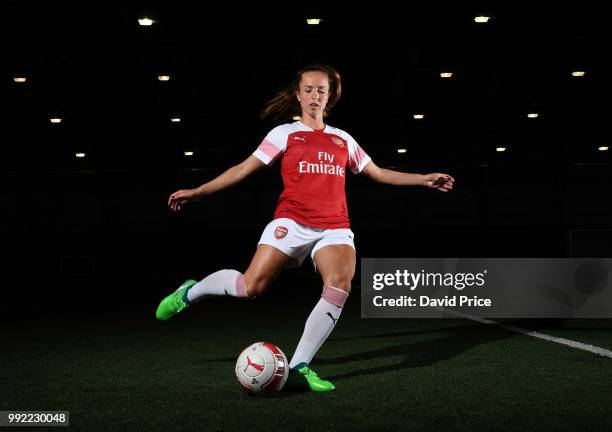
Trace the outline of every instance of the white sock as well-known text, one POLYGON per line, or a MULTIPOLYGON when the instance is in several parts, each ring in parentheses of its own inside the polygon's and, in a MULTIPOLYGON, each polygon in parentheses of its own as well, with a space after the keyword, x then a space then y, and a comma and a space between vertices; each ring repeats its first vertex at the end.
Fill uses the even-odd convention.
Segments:
POLYGON ((313 358, 332 331, 341 314, 344 303, 348 297, 348 293, 335 287, 325 286, 321 298, 307 319, 303 333, 295 352, 288 367, 293 368, 301 363, 309 364, 313 358))
POLYGON ((227 295, 235 297, 247 297, 246 288, 244 280, 244 275, 236 270, 224 269, 211 274, 192 286, 187 293, 187 298, 190 303, 193 303, 210 296, 220 296, 227 295))

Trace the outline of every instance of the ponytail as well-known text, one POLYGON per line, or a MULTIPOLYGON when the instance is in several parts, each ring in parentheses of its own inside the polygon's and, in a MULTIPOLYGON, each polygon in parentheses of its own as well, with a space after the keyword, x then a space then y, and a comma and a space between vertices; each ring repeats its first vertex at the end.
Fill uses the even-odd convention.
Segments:
POLYGON ((288 87, 277 94, 265 104, 263 111, 262 109, 261 118, 264 119, 270 117, 275 120, 285 119, 299 114, 300 105, 297 100, 293 89, 288 87))

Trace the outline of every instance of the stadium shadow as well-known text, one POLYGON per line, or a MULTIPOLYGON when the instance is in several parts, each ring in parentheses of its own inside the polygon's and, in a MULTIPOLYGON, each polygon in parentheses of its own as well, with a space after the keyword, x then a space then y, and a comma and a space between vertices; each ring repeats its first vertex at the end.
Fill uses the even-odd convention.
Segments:
POLYGON ((370 335, 365 335, 345 337, 330 337, 326 342, 337 342, 353 340, 370 339, 378 339, 392 337, 398 337, 412 335, 430 334, 437 333, 446 333, 451 330, 455 330, 459 327, 440 327, 442 328, 420 330, 408 331, 401 331, 370 335))
MULTIPOLYGON (((403 356, 402 360, 392 366, 387 365, 379 367, 357 370, 344 374, 325 377, 331 381, 351 378, 366 375, 372 375, 405 368, 417 368, 430 366, 434 364, 457 356, 477 346, 516 336, 516 334, 496 326, 479 325, 445 330, 453 332, 445 337, 386 347, 349 355, 326 359, 320 358, 316 359, 316 365, 337 364, 364 361, 393 357, 403 356)), ((403 332, 393 336, 414 335, 414 332, 403 332)))

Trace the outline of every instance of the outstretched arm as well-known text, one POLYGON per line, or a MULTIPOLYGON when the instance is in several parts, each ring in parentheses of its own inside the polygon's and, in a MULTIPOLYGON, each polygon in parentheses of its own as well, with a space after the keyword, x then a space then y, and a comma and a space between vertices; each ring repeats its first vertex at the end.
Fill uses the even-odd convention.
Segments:
POLYGON ((169 207, 174 211, 180 210, 182 205, 187 202, 197 200, 230 187, 240 182, 253 173, 266 165, 253 155, 251 155, 239 164, 233 166, 212 180, 194 189, 179 190, 170 195, 168 202, 169 207))
POLYGON ((362 172, 369 178, 374 181, 385 184, 404 186, 423 186, 432 188, 444 192, 451 190, 455 180, 449 175, 441 173, 422 174, 408 173, 396 171, 378 167, 373 161, 369 161, 362 172))

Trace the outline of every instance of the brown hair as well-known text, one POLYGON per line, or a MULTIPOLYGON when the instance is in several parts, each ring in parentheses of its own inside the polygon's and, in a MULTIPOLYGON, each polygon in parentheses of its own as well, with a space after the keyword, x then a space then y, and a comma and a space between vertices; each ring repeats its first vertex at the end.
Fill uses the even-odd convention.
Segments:
POLYGON ((298 91, 302 76, 306 72, 317 71, 326 73, 328 77, 330 86, 330 92, 328 102, 324 114, 326 117, 341 97, 341 77, 338 71, 334 68, 328 65, 322 64, 312 64, 301 69, 295 76, 292 84, 267 101, 261 114, 261 119, 271 117, 275 120, 283 120, 291 116, 301 114, 301 110, 300 105, 295 96, 298 91))

